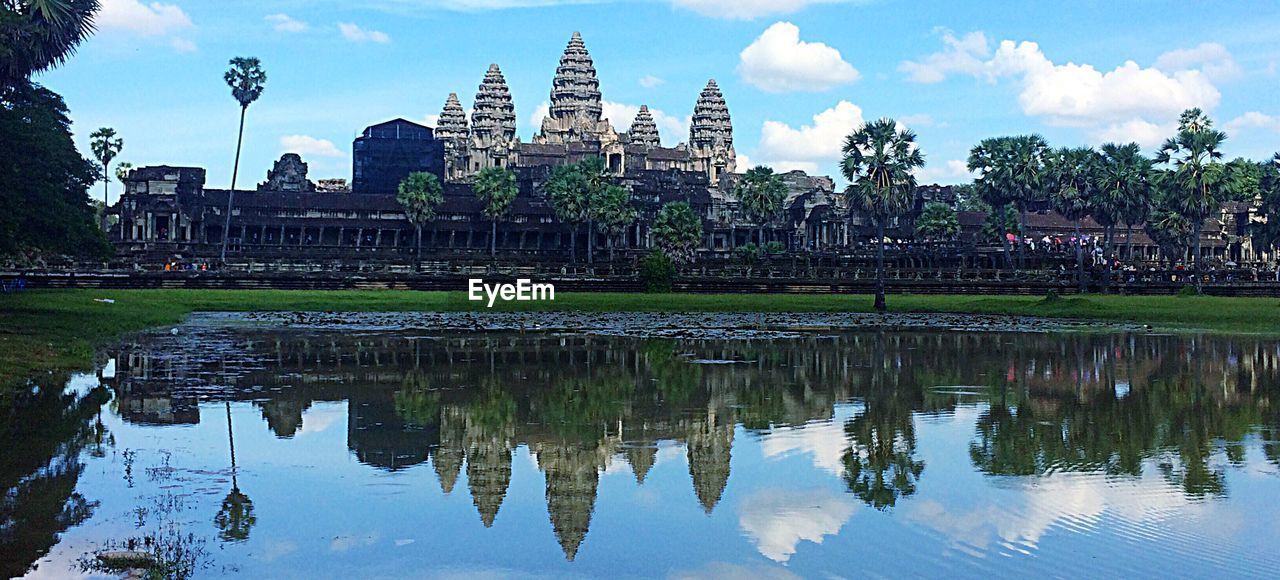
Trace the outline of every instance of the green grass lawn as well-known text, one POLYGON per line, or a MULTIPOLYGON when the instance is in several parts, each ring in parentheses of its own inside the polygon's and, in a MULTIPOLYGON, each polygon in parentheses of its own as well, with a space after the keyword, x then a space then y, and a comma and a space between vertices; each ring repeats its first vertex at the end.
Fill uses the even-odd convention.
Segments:
MULTIPOLYGON (((395 291, 250 291, 222 290, 44 290, 0 296, 0 384, 9 384, 32 373, 90 368, 94 347, 127 333, 178 322, 193 311, 439 311, 484 310, 482 305, 465 301, 462 293, 395 291), (115 299, 114 305, 94 301, 99 298, 115 299)), ((1069 297, 1051 301, 1035 296, 1009 297, 890 295, 888 304, 893 312, 1017 315, 1147 324, 1161 330, 1280 335, 1280 299, 1202 297, 1100 296, 1069 297)), ((582 293, 558 295, 554 302, 499 303, 494 310, 680 312, 871 312, 871 296, 775 294, 765 295, 624 294, 582 293)))

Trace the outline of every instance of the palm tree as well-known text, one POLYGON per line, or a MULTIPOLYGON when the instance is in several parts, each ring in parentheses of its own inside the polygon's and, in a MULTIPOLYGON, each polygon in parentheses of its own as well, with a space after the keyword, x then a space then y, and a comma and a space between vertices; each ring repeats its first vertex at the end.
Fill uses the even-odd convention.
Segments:
POLYGON ((600 199, 610 184, 611 173, 603 159, 597 156, 593 156, 585 159, 578 163, 579 169, 585 180, 586 187, 585 194, 585 209, 584 216, 586 221, 588 238, 587 240, 588 264, 592 264, 596 234, 596 222, 599 221, 600 199))
POLYGON ((28 79, 32 74, 45 71, 60 65, 75 52, 76 47, 95 31, 93 18, 100 6, 99 0, 0 0, 0 53, 4 55, 0 62, 0 86, 13 86, 28 79))
POLYGON ((1166 141, 1156 155, 1155 162, 1173 170, 1167 183, 1170 205, 1182 213, 1192 224, 1192 254, 1194 270, 1198 272, 1201 262, 1201 233, 1204 220, 1217 210, 1221 199, 1225 172, 1223 166, 1219 161, 1223 156, 1219 149, 1228 137, 1222 131, 1214 130, 1212 122, 1199 108, 1186 110, 1181 116, 1178 133, 1166 141))
POLYGON ((421 233, 423 225, 435 219, 436 215, 435 208, 443 202, 443 189, 437 177, 433 173, 419 172, 410 173, 399 185, 397 199, 408 219, 415 227, 416 236, 415 247, 415 269, 420 262, 421 248, 421 233))
MULTIPOLYGON (((1017 207, 1019 214, 1019 232, 1018 259, 1019 267, 1025 267, 1025 246, 1026 216, 1029 206, 1045 198, 1045 162, 1050 153, 1049 147, 1043 138, 1037 134, 986 139, 971 150, 967 168, 980 174, 977 184, 981 195, 997 212, 1006 204, 1012 203, 1017 207)), ((1008 252, 1007 231, 1005 235, 1006 262, 1011 262, 1008 252)))
POLYGON ((614 260, 615 240, 637 219, 637 212, 631 204, 630 192, 626 188, 615 185, 608 185, 597 200, 596 214, 598 219, 597 225, 606 236, 609 252, 610 261, 614 260))
POLYGON ((924 158, 915 142, 916 134, 908 129, 898 130, 895 120, 886 117, 863 125, 845 140, 841 165, 842 174, 850 184, 845 192, 850 208, 861 213, 872 221, 876 228, 877 272, 875 307, 878 312, 887 311, 884 277, 884 240, 886 223, 908 210, 914 200, 916 182, 913 172, 926 164, 924 158))
POLYGON ((757 241, 759 250, 763 251, 765 243, 763 231, 765 223, 775 219, 782 209, 787 193, 786 185, 779 176, 770 167, 758 166, 748 170, 735 187, 735 195, 739 201, 743 212, 750 220, 757 223, 757 241))
POLYGON ((588 192, 589 185, 579 166, 575 164, 554 167, 543 187, 546 195, 549 199, 558 219, 571 225, 570 259, 576 263, 576 238, 579 227, 585 221, 589 203, 588 192))
POLYGON ((1151 162, 1140 153, 1140 148, 1135 142, 1124 145, 1109 143, 1102 146, 1096 177, 1094 201, 1091 210, 1092 215, 1105 228, 1104 253, 1106 260, 1106 287, 1109 292, 1114 260, 1113 250, 1115 225, 1125 220, 1126 212, 1136 199, 1149 199, 1151 162))
POLYGON ((1050 186, 1050 200, 1055 210, 1065 218, 1073 221, 1075 238, 1074 244, 1077 264, 1077 279, 1079 291, 1083 294, 1087 289, 1084 273, 1084 259, 1081 228, 1081 221, 1090 211, 1090 201, 1095 195, 1095 186, 1099 157, 1096 151, 1090 148, 1062 148, 1052 155, 1047 167, 1050 186))
POLYGON ((230 60, 230 68, 224 75, 225 82, 230 86, 233 96, 241 106, 241 110, 236 153, 222 236, 221 261, 225 263, 230 223, 238 174, 238 166, 241 154, 245 119, 248 107, 259 98, 264 90, 267 78, 257 57, 237 57, 230 60))
POLYGON ((702 239, 703 229, 702 221, 686 202, 673 202, 665 205, 660 209, 654 221, 652 232, 659 248, 676 264, 684 264, 692 261, 695 252, 702 239))
POLYGON ((491 220, 491 257, 496 256, 496 223, 509 212, 519 190, 517 184, 515 174, 506 168, 498 167, 490 167, 482 170, 475 177, 473 187, 476 196, 484 206, 483 214, 491 220))
POLYGON ((248 540, 251 528, 257 523, 252 500, 238 488, 237 469, 235 455, 231 410, 229 401, 225 401, 231 464, 232 489, 224 499, 219 511, 215 516, 215 524, 219 529, 219 538, 227 542, 238 542, 248 540))
POLYGON ((102 229, 106 232, 107 226, 108 189, 110 181, 109 167, 112 160, 119 154, 123 146, 123 141, 112 128, 104 127, 93 132, 90 137, 91 141, 91 148, 95 157, 99 161, 100 176, 104 185, 104 203, 102 215, 102 229))
POLYGON ((132 163, 126 161, 118 163, 115 173, 116 178, 120 181, 122 185, 126 185, 129 174, 134 167, 132 163))

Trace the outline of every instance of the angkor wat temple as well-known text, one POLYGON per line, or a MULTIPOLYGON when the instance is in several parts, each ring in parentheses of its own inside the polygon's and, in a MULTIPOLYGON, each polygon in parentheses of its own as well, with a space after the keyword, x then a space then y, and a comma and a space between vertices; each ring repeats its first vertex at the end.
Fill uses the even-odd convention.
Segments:
MULTIPOLYGON (((708 82, 694 103, 688 141, 664 148, 654 116, 643 106, 626 132, 618 132, 603 115, 602 97, 593 61, 580 35, 575 32, 560 60, 550 94, 550 106, 539 133, 525 143, 517 135, 515 106, 500 67, 491 64, 475 97, 469 119, 456 93, 449 93, 435 129, 399 118, 368 127, 353 143, 353 172, 349 187, 343 180, 310 180, 307 165, 298 154, 285 153, 253 191, 236 190, 228 237, 229 259, 404 259, 412 257, 415 231, 396 201, 396 185, 411 172, 425 171, 439 176, 446 188, 435 222, 423 231, 424 255, 454 255, 487 248, 489 227, 468 181, 486 167, 508 167, 516 173, 521 190, 507 218, 498 224, 498 251, 510 254, 564 256, 572 241, 585 248, 585 236, 573 236, 569 226, 558 221, 541 187, 554 167, 600 156, 619 183, 629 190, 639 217, 616 242, 622 249, 641 250, 650 247, 649 225, 660 206, 673 201, 686 201, 704 218, 705 250, 726 250, 748 241, 756 225, 741 218, 732 192, 738 171, 729 106, 714 79, 708 82)), ((203 168, 151 166, 131 170, 121 200, 108 211, 119 218, 108 234, 122 255, 144 262, 209 258, 219 255, 229 190, 206 188, 203 168)), ((845 240, 832 180, 796 172, 784 176, 790 190, 785 217, 768 227, 767 237, 794 249, 815 248, 845 240)), ((606 246, 605 234, 597 233, 596 248, 606 246)))
MULTIPOLYGON (((548 113, 530 142, 519 140, 513 100, 500 67, 491 64, 478 88, 469 117, 456 93, 449 93, 435 129, 400 118, 372 125, 353 141, 353 179, 309 179, 307 163, 296 153, 284 153, 254 190, 235 190, 227 242, 229 262, 339 264, 461 258, 488 252, 490 225, 469 182, 484 167, 506 167, 516 173, 520 191, 508 215, 497 224, 497 251, 504 256, 556 263, 589 246, 619 248, 624 256, 633 256, 652 247, 650 228, 659 209, 668 202, 685 201, 703 218, 703 256, 727 258, 732 249, 755 240, 757 224, 743 215, 733 191, 739 177, 730 111, 716 81, 710 80, 694 102, 687 141, 665 148, 652 113, 643 105, 626 132, 618 132, 606 117, 595 66, 580 35, 573 33, 552 81, 548 113), (617 182, 628 190, 638 218, 619 235, 591 232, 592 239, 558 219, 542 187, 554 167, 599 156, 617 182), (430 172, 443 180, 444 200, 433 223, 423 229, 422 256, 415 256, 415 231, 396 199, 397 184, 412 172, 430 172)), ((107 234, 121 257, 137 264, 155 265, 172 260, 207 261, 220 256, 230 190, 207 188, 204 168, 149 166, 130 171, 120 201, 106 211, 117 218, 107 234)), ((869 239, 870 230, 847 206, 831 178, 795 171, 782 175, 788 191, 781 216, 763 227, 764 240, 782 243, 788 252, 835 252, 869 239)), ((1256 204, 1227 203, 1219 215, 1206 220, 1201 237, 1204 255, 1242 261, 1265 259, 1249 242, 1249 223, 1256 220, 1256 204)), ((914 219, 928 201, 957 202, 950 186, 921 185, 912 211, 887 233, 892 238, 910 240, 914 235, 914 219)), ((1071 237, 1076 225, 1044 206, 1026 217, 1030 235, 1071 237)), ((1159 246, 1139 228, 1117 232, 1117 240, 1141 259, 1156 260, 1159 246)), ((960 212, 961 242, 972 248, 982 243, 986 214, 960 212)), ((1104 227, 1088 217, 1081 223, 1084 235, 1100 239, 1104 227)))

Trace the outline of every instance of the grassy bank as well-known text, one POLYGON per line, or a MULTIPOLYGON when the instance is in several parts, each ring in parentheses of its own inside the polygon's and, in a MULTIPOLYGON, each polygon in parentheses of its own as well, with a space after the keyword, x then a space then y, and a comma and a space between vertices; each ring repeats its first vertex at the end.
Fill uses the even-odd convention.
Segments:
MULTIPOLYGON (((63 291, 30 291, 0 296, 0 385, 36 372, 89 368, 94 347, 129 332, 176 323, 193 311, 440 311, 483 310, 482 306, 465 301, 461 293, 382 291, 67 290, 63 291), (94 299, 114 299, 110 305, 94 299)), ((1016 315, 1148 324, 1161 330, 1280 335, 1280 300, 1251 298, 1084 296, 1047 301, 1040 297, 1003 297, 896 295, 889 297, 890 309, 897 312, 1016 315)), ((813 295, 560 294, 555 302, 508 303, 495 309, 661 312, 793 312, 872 311, 870 296, 813 295)))

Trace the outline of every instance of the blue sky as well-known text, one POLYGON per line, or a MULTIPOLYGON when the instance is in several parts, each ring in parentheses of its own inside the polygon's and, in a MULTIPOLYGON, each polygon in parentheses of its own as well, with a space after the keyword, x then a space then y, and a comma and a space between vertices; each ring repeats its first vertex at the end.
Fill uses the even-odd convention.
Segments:
POLYGON ((1188 106, 1203 106, 1230 135, 1226 154, 1262 159, 1280 148, 1280 3, 1274 0, 1198 1, 959 2, 890 0, 638 0, 571 2, 552 0, 105 0, 98 31, 68 64, 36 79, 67 98, 79 147, 88 153, 87 135, 99 126, 114 126, 126 141, 120 160, 140 165, 166 163, 207 167, 211 187, 230 183, 238 108, 221 77, 231 56, 259 56, 269 75, 266 93, 250 110, 239 186, 252 187, 283 151, 299 151, 311 165, 311 177, 350 177, 350 140, 367 125, 398 117, 422 122, 439 113, 449 92, 456 92, 468 108, 489 63, 500 63, 514 94, 522 140, 532 137, 560 55, 573 31, 581 31, 598 68, 608 116, 622 132, 641 103, 656 110, 664 142, 671 146, 687 137, 687 121, 699 91, 710 77, 718 80, 733 114, 736 151, 750 162, 834 174, 840 139, 862 121, 887 115, 916 130, 929 164, 920 179, 948 183, 967 179, 962 167, 969 148, 985 136, 1038 132, 1055 145, 1099 144, 1109 140, 1139 141, 1149 153, 1172 131, 1178 112, 1188 106))

